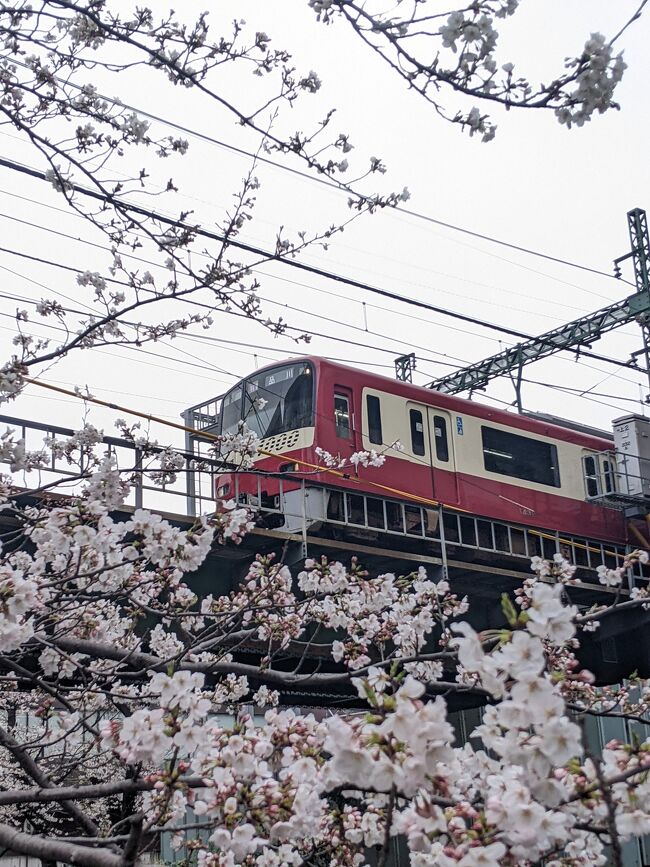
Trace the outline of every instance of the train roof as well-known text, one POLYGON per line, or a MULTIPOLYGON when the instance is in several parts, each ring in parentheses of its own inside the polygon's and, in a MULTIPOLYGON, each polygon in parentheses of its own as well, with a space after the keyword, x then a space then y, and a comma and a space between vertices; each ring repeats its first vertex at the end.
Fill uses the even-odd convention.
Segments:
POLYGON ((601 438, 609 441, 612 446, 614 445, 614 437, 613 432, 607 431, 577 422, 545 413, 530 411, 524 411, 520 413, 526 417, 553 424, 568 429, 577 431, 597 438, 601 438))

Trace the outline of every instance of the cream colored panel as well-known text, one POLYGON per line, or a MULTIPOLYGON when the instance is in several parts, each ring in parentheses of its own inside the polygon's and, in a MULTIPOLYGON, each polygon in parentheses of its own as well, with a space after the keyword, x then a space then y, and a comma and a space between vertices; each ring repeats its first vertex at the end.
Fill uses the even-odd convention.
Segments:
MULTIPOLYGON (((583 452, 582 447, 546 436, 529 433, 513 427, 482 419, 469 414, 446 411, 450 422, 448 434, 450 451, 455 456, 456 472, 531 490, 563 496, 584 502, 585 497, 581 458, 583 452), (554 487, 487 471, 484 466, 481 431, 483 425, 556 445, 557 450, 561 487, 554 487)), ((381 403, 382 435, 385 448, 397 440, 403 445, 405 451, 386 450, 387 455, 412 463, 429 465, 430 455, 428 448, 424 457, 412 453, 408 410, 411 406, 419 408, 425 417, 427 405, 435 413, 436 406, 412 403, 397 395, 364 387, 361 408, 363 448, 367 450, 380 448, 368 440, 368 423, 365 399, 368 394, 379 396, 381 403)))
POLYGON ((583 501, 585 500, 581 461, 582 447, 546 436, 528 433, 519 429, 469 415, 463 413, 463 436, 454 435, 457 448, 457 470, 462 473, 482 478, 509 484, 524 489, 559 495, 583 501), (481 426, 502 430, 530 439, 555 444, 557 451, 561 486, 557 487, 545 485, 485 470, 481 433, 481 426))
POLYGON ((362 427, 361 431, 362 447, 365 450, 375 449, 391 457, 426 466, 430 465, 426 428, 426 405, 407 402, 405 398, 397 395, 368 388, 364 388, 362 392, 362 404, 361 411, 362 427), (422 413, 425 426, 425 447, 427 451, 423 457, 412 453, 409 417, 408 409, 417 407, 422 413), (368 417, 366 403, 367 394, 380 398, 383 446, 369 442, 368 417), (403 447, 403 451, 388 448, 395 441, 400 442, 403 447))
MULTIPOLYGON (((314 443, 314 435, 315 429, 313 426, 285 432, 274 436, 262 439, 259 444, 259 449, 277 454, 282 454, 289 451, 311 447, 314 443)), ((269 456, 262 454, 254 459, 259 460, 269 456)))

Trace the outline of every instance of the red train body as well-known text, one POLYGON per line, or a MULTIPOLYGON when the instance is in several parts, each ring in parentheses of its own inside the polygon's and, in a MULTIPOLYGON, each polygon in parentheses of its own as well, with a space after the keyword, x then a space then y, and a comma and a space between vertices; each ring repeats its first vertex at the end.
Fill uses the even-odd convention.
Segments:
MULTIPOLYGON (((233 432, 242 418, 262 439, 262 448, 274 456, 263 455, 255 461, 255 471, 291 473, 292 478, 306 478, 310 484, 352 489, 372 496, 416 502, 438 502, 478 516, 599 540, 625 543, 626 529, 622 512, 588 500, 583 471, 583 459, 612 448, 611 440, 591 435, 321 359, 311 356, 270 366, 245 379, 224 397, 218 429, 233 432), (347 460, 357 451, 374 450, 387 458, 381 468, 358 466, 347 478, 308 466, 322 464, 315 447, 347 460)), ((256 475, 226 473, 216 478, 217 496, 228 499, 236 491, 252 498, 260 492, 256 475)), ((278 496, 279 484, 277 477, 264 477, 261 492, 266 497, 278 496)), ((284 479, 283 491, 292 483, 284 479)))

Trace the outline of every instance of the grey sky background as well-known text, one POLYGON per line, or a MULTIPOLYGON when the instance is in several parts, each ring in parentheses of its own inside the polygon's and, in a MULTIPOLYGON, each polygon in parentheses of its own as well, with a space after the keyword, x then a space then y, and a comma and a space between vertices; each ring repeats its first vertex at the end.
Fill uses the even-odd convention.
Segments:
MULTIPOLYGON (((445 123, 340 24, 319 25, 305 0, 240 0, 220 4, 213 21, 242 18, 291 52, 301 74, 315 69, 324 83, 320 91, 284 113, 277 130, 305 128, 335 106, 332 129, 349 134, 354 146, 351 174, 372 156, 382 157, 389 170, 379 181, 382 190, 410 188, 409 210, 610 273, 613 259, 629 250, 625 212, 631 208, 650 206, 647 146, 649 127, 646 93, 650 70, 647 14, 622 39, 628 69, 617 92, 621 108, 569 132, 548 111, 493 112, 499 126, 495 141, 485 145, 445 123)), ((329 250, 312 249, 301 258, 324 269, 501 325, 536 334, 630 294, 627 284, 498 246, 399 212, 385 211, 358 221, 333 240, 329 250)), ((321 333, 304 350, 392 376, 394 356, 413 351, 419 356, 415 380, 421 384, 464 363, 484 358, 515 341, 498 333, 386 300, 277 264, 260 267, 261 294, 266 311, 298 328, 321 333)), ((110 349, 75 353, 41 375, 50 383, 87 385, 99 397, 173 419, 187 406, 224 391, 253 368, 304 351, 288 338, 274 338, 260 326, 223 314, 207 332, 193 327, 192 335, 134 350, 110 349)), ((626 0, 524 0, 518 14, 501 29, 501 62, 512 60, 528 78, 548 81, 595 30, 611 36, 637 7, 626 0)), ((0 186, 3 247, 101 272, 109 262, 103 238, 63 208, 62 201, 51 188, 1 169, 0 186)), ((524 406, 607 428, 614 417, 644 409, 639 401, 649 390, 645 375, 565 353, 526 368, 524 378, 555 387, 525 383, 524 406)), ((173 176, 182 194, 138 199, 167 213, 190 208, 208 228, 222 216, 251 160, 190 136, 187 157, 160 161, 151 152, 124 166, 124 173, 146 162, 152 188, 161 187, 173 176)), ((262 183, 255 218, 243 232, 242 240, 269 248, 280 224, 292 231, 317 229, 347 219, 346 197, 322 185, 265 165, 255 169, 262 183)), ((96 81, 101 91, 232 145, 254 150, 258 142, 227 115, 188 90, 171 89, 150 71, 140 70, 122 77, 96 81)), ((79 307, 91 298, 66 272, 0 252, 1 292, 29 300, 63 292, 79 307)), ((70 426, 79 425, 84 406, 33 388, 3 412, 70 426)), ((259 100, 258 80, 234 68, 221 76, 222 91, 245 108, 259 100)), ((624 360, 641 345, 639 328, 630 324, 593 345, 596 352, 624 360)), ((2 153, 27 164, 44 167, 13 131, 0 132, 2 153)), ((0 338, 6 356, 11 353, 12 315, 22 302, 1 298, 0 338)), ((475 399, 501 406, 514 400, 512 384, 502 378, 475 399)), ((88 418, 108 430, 118 413, 91 408, 88 418)), ((158 438, 179 443, 181 434, 155 429, 158 438)), ((446 93, 448 108, 471 107, 446 93)), ((183 3, 187 17, 206 3, 183 3)), ((48 328, 27 325, 34 333, 47 334, 48 328)), ((624 266, 624 278, 633 279, 630 265, 624 266)))

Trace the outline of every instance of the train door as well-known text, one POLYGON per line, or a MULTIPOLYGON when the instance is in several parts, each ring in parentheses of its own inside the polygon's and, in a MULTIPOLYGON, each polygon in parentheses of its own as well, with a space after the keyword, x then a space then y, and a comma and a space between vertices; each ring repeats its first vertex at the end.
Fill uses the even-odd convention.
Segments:
MULTIPOLYGON (((428 423, 434 483, 434 497, 444 504, 453 505, 459 505, 459 499, 452 425, 452 419, 448 412, 428 406, 428 423)), ((462 432, 462 420, 459 416, 457 422, 461 425, 460 429, 462 432)))
POLYGON ((433 468, 428 427, 427 407, 425 405, 407 402, 406 406, 409 431, 409 438, 406 444, 410 459, 418 466, 413 466, 408 475, 403 477, 399 487, 419 497, 430 499, 434 498, 433 485, 433 468))

